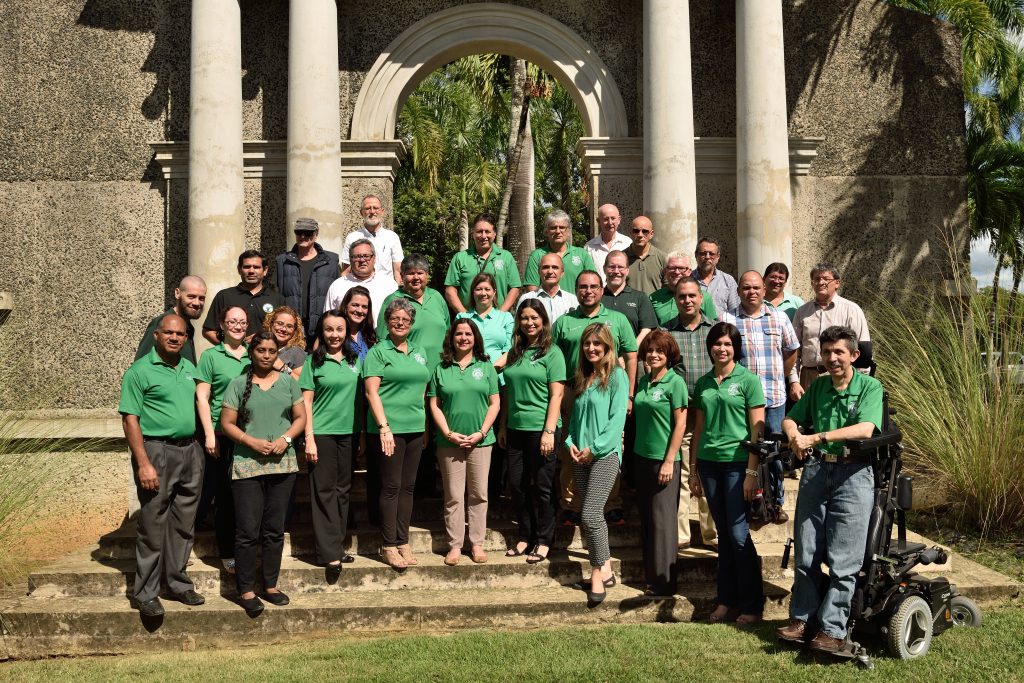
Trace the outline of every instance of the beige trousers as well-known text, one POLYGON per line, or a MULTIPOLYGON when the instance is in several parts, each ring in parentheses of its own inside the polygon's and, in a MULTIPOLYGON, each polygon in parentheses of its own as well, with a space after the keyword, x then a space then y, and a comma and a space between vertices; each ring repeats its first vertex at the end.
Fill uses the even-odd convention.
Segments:
POLYGON ((468 512, 468 533, 471 546, 482 546, 486 537, 488 498, 488 478, 492 446, 485 446, 468 450, 448 447, 437 449, 437 456, 442 478, 444 494, 444 519, 450 548, 461 549, 465 544, 467 508, 468 512))
MULTIPOLYGON (((688 420, 686 433, 683 438, 681 463, 680 482, 681 490, 677 517, 678 527, 678 543, 682 544, 691 542, 690 519, 690 506, 691 494, 689 482, 689 450, 692 434, 692 412, 688 411, 688 420)), ((703 544, 717 543, 717 530, 709 510, 706 498, 702 496, 698 500, 698 519, 703 544)))

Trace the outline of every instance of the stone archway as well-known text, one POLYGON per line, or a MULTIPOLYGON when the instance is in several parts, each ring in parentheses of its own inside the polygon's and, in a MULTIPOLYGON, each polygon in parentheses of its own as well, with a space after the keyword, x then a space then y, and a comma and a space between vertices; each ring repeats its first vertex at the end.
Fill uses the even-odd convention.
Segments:
POLYGON ((496 3, 477 3, 450 8, 429 16, 409 27, 387 46, 367 74, 354 107, 350 137, 354 141, 382 141, 394 139, 396 123, 400 108, 410 93, 425 76, 442 65, 471 54, 500 53, 528 59, 553 75, 570 91, 583 118, 587 137, 619 138, 628 136, 626 111, 620 92, 608 69, 592 47, 570 28, 543 13, 515 6, 496 3))

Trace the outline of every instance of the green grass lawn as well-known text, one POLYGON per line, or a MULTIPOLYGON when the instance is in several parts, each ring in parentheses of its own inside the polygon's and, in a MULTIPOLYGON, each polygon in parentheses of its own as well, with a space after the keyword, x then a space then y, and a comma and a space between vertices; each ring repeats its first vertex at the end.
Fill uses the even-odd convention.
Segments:
POLYGON ((370 639, 340 639, 267 647, 206 652, 19 662, 0 665, 0 678, 6 681, 110 681, 133 680, 203 681, 216 679, 244 681, 470 681, 752 681, 760 678, 767 681, 891 681, 903 683, 962 681, 1024 681, 1024 604, 1018 600, 987 609, 982 629, 952 629, 934 640, 929 655, 915 662, 902 662, 879 655, 874 673, 843 663, 828 663, 776 644, 770 623, 749 632, 728 626, 691 623, 569 628, 509 632, 475 631, 430 636, 392 635, 370 639))

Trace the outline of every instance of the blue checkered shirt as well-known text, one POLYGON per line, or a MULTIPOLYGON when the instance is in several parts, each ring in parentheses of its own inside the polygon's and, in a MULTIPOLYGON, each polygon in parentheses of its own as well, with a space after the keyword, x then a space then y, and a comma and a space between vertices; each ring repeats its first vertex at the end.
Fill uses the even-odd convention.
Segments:
POLYGON ((739 362, 760 377, 767 407, 775 407, 786 404, 786 379, 783 356, 800 348, 800 344, 792 324, 786 314, 772 307, 763 304, 756 316, 749 316, 740 306, 720 315, 719 322, 726 322, 734 325, 739 329, 742 339, 742 356, 739 362))

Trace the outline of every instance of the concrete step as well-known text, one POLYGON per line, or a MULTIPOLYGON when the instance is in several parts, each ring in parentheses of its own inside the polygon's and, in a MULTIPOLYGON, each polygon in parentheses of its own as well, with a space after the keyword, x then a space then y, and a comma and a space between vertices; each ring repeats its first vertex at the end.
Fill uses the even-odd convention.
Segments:
MULTIPOLYGON (((134 653, 158 650, 210 649, 301 640, 345 633, 419 632, 432 633, 473 628, 534 628, 545 625, 573 625, 688 621, 706 616, 713 607, 714 591, 710 584, 689 586, 670 600, 645 598, 639 588, 623 585, 609 589, 606 601, 595 609, 588 609, 583 592, 567 587, 486 589, 469 591, 435 590, 319 593, 294 596, 290 605, 278 608, 268 605, 262 615, 251 619, 230 598, 210 593, 205 604, 194 608, 164 600, 166 616, 144 622, 124 597, 54 598, 29 597, 0 602, 0 623, 3 629, 0 658, 34 658, 59 655, 134 653)), ((786 615, 786 588, 767 582, 764 588, 769 597, 765 617, 778 620, 786 615)))

